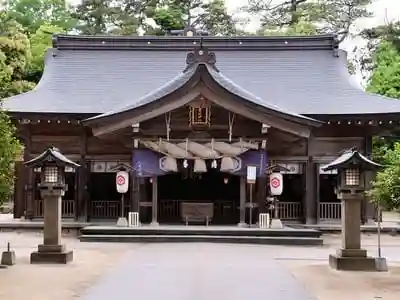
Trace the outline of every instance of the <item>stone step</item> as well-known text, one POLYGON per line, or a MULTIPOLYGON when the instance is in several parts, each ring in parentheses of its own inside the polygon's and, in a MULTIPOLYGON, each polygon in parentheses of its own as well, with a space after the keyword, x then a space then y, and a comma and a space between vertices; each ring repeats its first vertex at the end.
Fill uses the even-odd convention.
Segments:
POLYGON ((236 227, 224 228, 219 228, 215 226, 209 227, 191 226, 187 227, 183 226, 179 227, 163 227, 161 226, 156 228, 148 227, 137 227, 139 228, 129 227, 103 226, 88 226, 81 229, 81 234, 86 236, 91 235, 117 235, 124 236, 122 235, 137 236, 160 236, 164 235, 169 236, 223 236, 230 237, 228 236, 237 237, 310 237, 317 238, 321 237, 321 232, 314 229, 295 229, 287 227, 283 229, 271 229, 249 228, 240 228, 236 227))
POLYGON ((139 243, 163 243, 186 242, 193 242, 222 243, 253 244, 283 245, 302 246, 318 246, 323 245, 323 239, 314 237, 284 237, 262 236, 222 236, 200 235, 119 235, 113 234, 115 235, 97 234, 99 235, 82 235, 78 237, 81 242, 116 242, 139 243))

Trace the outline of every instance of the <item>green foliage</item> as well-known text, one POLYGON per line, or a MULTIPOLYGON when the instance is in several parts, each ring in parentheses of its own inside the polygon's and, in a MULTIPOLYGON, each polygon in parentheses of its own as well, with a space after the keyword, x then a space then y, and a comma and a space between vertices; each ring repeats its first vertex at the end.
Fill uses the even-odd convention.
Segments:
POLYGON ((17 155, 21 150, 21 146, 19 142, 15 136, 15 127, 11 122, 9 117, 4 111, 0 111, 0 140, 1 138, 0 147, 0 205, 6 201, 11 193, 14 181, 14 163, 17 155))
POLYGON ((70 7, 67 5, 66 0, 7 0, 7 8, 9 16, 17 22, 22 25, 25 31, 29 35, 37 32, 42 25, 48 24, 56 26, 63 29, 63 31, 68 31, 76 25, 76 21, 71 16, 70 11, 70 7))
POLYGON ((374 65, 372 74, 370 78, 367 90, 371 92, 390 97, 400 99, 400 51, 390 42, 386 41, 382 41, 379 45, 373 57, 373 65, 374 65))
MULTIPOLYGON (((22 28, 19 24, 9 18, 6 12, 0 10, 0 98, 6 97, 26 91, 32 88, 33 84, 26 82, 23 78, 24 71, 30 56, 29 49, 29 41, 22 28)), ((14 175, 14 162, 17 154, 20 149, 20 145, 18 141, 15 137, 15 129, 8 116, 4 111, 0 109, 0 205, 7 199, 12 190, 14 175)))
POLYGON ((235 25, 235 21, 232 16, 228 14, 224 0, 212 0, 208 1, 200 0, 163 0, 156 8, 151 16, 150 16, 160 28, 157 30, 157 34, 165 34, 174 29, 182 29, 188 26, 194 27, 198 30, 204 30, 208 32, 212 35, 230 35, 235 34, 236 30, 235 25))
POLYGON ((123 0, 85 0, 73 10, 72 16, 78 20, 76 28, 80 33, 89 35, 100 34, 133 35, 138 34, 139 28, 146 31, 152 28, 146 21, 153 15, 156 8, 163 0, 143 0, 139 1, 123 0))
POLYGON ((263 28, 261 31, 257 32, 262 35, 271 36, 308 36, 317 34, 317 27, 311 23, 304 21, 300 21, 296 24, 277 30, 268 30, 267 28, 263 28))
POLYGON ((91 35, 98 34, 102 34, 107 33, 108 29, 107 26, 110 25, 115 16, 116 12, 112 6, 112 0, 87 0, 78 5, 72 16, 78 20, 77 29, 83 34, 91 35))
POLYGON ((30 43, 21 25, 9 18, 6 12, 0 10, 0 99, 27 91, 34 87, 34 84, 25 80, 24 76, 27 65, 30 59, 30 43))
MULTIPOLYGON (((363 36, 369 40, 367 53, 361 60, 363 69, 373 72, 369 78, 367 89, 368 91, 389 97, 400 99, 400 48, 398 44, 400 37, 399 23, 377 27, 364 31, 363 36)), ((384 170, 378 173, 372 189, 369 191, 372 201, 382 206, 382 208, 390 210, 400 208, 400 143, 396 141, 396 138, 384 138, 375 137, 373 141, 373 155, 375 160, 387 166, 384 170)))
POLYGON ((386 162, 390 162, 382 172, 378 172, 376 179, 373 183, 372 188, 368 193, 372 201, 384 209, 391 210, 400 208, 400 143, 395 143, 393 149, 386 149, 383 159, 386 162))
POLYGON ((27 67, 25 78, 33 82, 38 83, 40 79, 43 72, 44 64, 44 57, 47 49, 52 47, 52 34, 59 33, 63 32, 63 28, 53 25, 47 24, 43 24, 37 31, 30 36, 31 54, 31 58, 27 67))

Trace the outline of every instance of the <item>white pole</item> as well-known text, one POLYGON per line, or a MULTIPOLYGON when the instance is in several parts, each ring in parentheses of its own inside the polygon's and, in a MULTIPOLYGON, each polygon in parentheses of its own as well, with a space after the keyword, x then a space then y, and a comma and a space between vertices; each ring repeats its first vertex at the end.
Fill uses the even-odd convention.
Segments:
POLYGON ((377 230, 378 246, 378 257, 381 258, 381 209, 379 203, 378 205, 378 215, 377 230))

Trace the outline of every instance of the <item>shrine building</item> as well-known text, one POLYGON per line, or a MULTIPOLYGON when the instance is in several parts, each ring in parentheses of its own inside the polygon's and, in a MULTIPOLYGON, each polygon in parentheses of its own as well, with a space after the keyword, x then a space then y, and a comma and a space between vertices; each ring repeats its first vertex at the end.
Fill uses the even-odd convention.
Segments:
MULTIPOLYGON (((57 147, 66 157, 80 164, 80 168, 66 170, 67 192, 62 201, 62 217, 93 222, 118 219, 121 209, 121 197, 116 190, 115 166, 120 163, 131 166, 130 187, 125 197, 125 212, 139 212, 141 223, 183 224, 183 209, 188 205, 206 207, 210 213, 210 224, 235 224, 249 222, 248 211, 251 191, 255 218, 267 210, 266 199, 268 192, 268 166, 281 165, 287 169, 283 175, 283 192, 279 199, 279 217, 285 221, 311 224, 340 220, 340 202, 335 195, 336 173, 322 171, 321 166, 331 161, 343 150, 354 146, 367 156, 371 154, 372 136, 385 136, 400 125, 400 101, 365 92, 353 83, 348 73, 346 52, 340 49, 335 36, 280 37, 142 36, 86 36, 56 35, 46 56, 43 77, 33 90, 4 100, 4 105, 15 122, 24 147, 23 159, 27 161, 51 146, 57 147), (249 164, 257 167, 257 183, 253 186, 246 184, 246 169, 249 164)), ((43 218, 43 203, 37 185, 39 178, 38 170, 32 170, 17 161, 14 217, 43 218)), ((373 217, 374 211, 365 199, 362 211, 363 220, 373 217)))

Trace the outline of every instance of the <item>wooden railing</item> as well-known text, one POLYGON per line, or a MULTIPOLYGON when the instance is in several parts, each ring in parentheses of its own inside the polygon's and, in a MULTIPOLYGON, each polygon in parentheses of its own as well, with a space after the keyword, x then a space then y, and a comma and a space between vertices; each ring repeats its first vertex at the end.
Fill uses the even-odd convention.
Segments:
MULTIPOLYGON (((90 203, 91 211, 90 217, 94 219, 116 219, 120 217, 121 211, 121 201, 119 200, 95 200, 90 203)), ((130 205, 125 203, 124 211, 125 213, 125 217, 127 217, 130 210, 130 205)))
POLYGON ((158 217, 159 221, 164 222, 175 222, 180 220, 180 201, 178 200, 160 200, 158 204, 158 217))
POLYGON ((302 208, 302 203, 298 202, 279 202, 278 205, 278 210, 279 218, 285 220, 297 220, 302 218, 302 213, 303 215, 302 208))
MULTIPOLYGON (((75 216, 75 201, 73 200, 62 199, 61 203, 62 217, 63 218, 74 218, 75 216)), ((42 218, 43 216, 44 208, 44 204, 42 199, 37 199, 39 200, 35 200, 34 211, 34 217, 38 218, 42 218)))
POLYGON ((321 221, 328 220, 340 220, 341 218, 341 203, 339 202, 329 202, 325 203, 320 203, 319 206, 319 218, 321 221))

